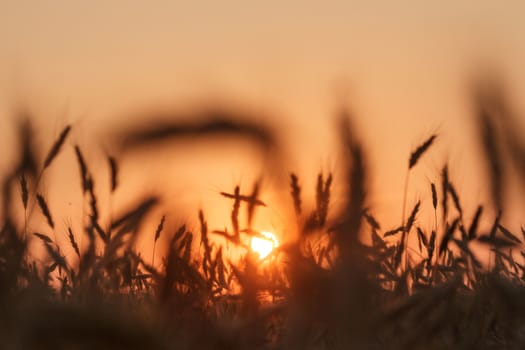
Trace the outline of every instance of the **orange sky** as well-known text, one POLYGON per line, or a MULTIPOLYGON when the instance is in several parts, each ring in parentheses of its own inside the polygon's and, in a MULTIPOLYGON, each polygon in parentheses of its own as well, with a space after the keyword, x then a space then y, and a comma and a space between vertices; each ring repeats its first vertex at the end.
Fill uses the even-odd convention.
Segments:
MULTIPOLYGON (((441 133, 438 145, 416 170, 414 189, 409 198, 427 197, 428 181, 434 181, 445 159, 449 161, 453 176, 461 195, 477 202, 485 198, 477 171, 476 140, 470 133, 472 122, 468 97, 469 79, 482 67, 491 67, 501 72, 516 110, 524 112, 525 63, 525 2, 507 0, 504 5, 494 1, 387 2, 375 1, 150 1, 102 1, 76 2, 64 1, 18 1, 0 2, 0 141, 3 147, 11 145, 11 111, 19 102, 29 105, 38 117, 40 141, 47 146, 66 123, 74 123, 73 141, 86 147, 93 163, 100 159, 99 150, 108 147, 107 135, 124 123, 130 123, 128 116, 149 109, 188 108, 210 100, 263 112, 280 130, 287 130, 285 145, 291 157, 288 169, 304 174, 307 185, 313 188, 313 179, 318 169, 335 170, 339 162, 334 147, 333 119, 336 102, 343 91, 355 115, 362 139, 368 147, 374 177, 372 206, 388 222, 398 217, 406 165, 410 150, 435 131, 441 133)), ((143 160, 141 164, 125 163, 122 171, 128 171, 127 183, 146 182, 145 191, 155 183, 170 184, 173 194, 186 205, 213 207, 219 190, 229 190, 240 180, 247 185, 253 176, 252 156, 231 144, 223 153, 237 152, 239 156, 222 158, 220 149, 210 156, 208 147, 196 146, 143 160)), ((57 182, 50 179, 46 186, 46 192, 60 191, 57 182)), ((73 187, 77 186, 76 173, 69 175, 73 187)), ((0 160, 0 167, 8 164, 9 156, 0 160)), ((277 217, 278 209, 269 209, 277 217)))

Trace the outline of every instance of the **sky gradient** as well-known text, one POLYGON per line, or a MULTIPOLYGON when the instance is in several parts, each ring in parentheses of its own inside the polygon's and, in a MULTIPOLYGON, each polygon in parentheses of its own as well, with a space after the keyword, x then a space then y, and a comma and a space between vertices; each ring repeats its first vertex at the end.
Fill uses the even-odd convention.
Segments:
MULTIPOLYGON (((284 132, 290 170, 305 175, 305 186, 314 187, 313 180, 318 170, 333 171, 340 163, 335 148, 334 117, 341 99, 347 103, 370 157, 372 205, 387 221, 400 216, 399 208, 408 156, 411 150, 433 133, 440 133, 436 148, 419 166, 409 202, 421 197, 428 198, 429 181, 436 181, 439 169, 448 160, 453 178, 462 195, 477 203, 486 200, 477 151, 477 140, 471 132, 473 121, 469 87, 474 77, 485 70, 497 71, 508 90, 509 98, 515 111, 525 111, 525 67, 525 3, 508 0, 505 5, 492 1, 389 2, 371 1, 194 1, 190 2, 168 1, 101 1, 79 2, 57 1, 2 1, 0 5, 0 132, 2 148, 12 145, 13 109, 22 104, 32 110, 39 124, 37 139, 48 146, 66 123, 72 123, 76 129, 72 143, 108 150, 111 133, 143 111, 165 111, 215 103, 253 111, 284 132)), ((237 155, 223 158, 213 145, 189 147, 189 152, 163 151, 155 165, 155 159, 143 160, 142 164, 125 163, 123 170, 132 173, 129 183, 167 183, 160 173, 177 174, 171 189, 179 198, 197 206, 214 201, 218 191, 230 189, 241 180, 246 186, 262 165, 253 166, 250 152, 239 151, 236 145, 225 146, 224 153, 237 155), (173 163, 166 170, 166 159, 173 159, 173 163)), ((0 162, 0 168, 9 163, 9 151, 0 162)), ((59 187, 49 180, 49 193, 59 187)), ((86 151, 97 162, 97 151, 86 151)), ((71 183, 77 184, 73 173, 71 183)))

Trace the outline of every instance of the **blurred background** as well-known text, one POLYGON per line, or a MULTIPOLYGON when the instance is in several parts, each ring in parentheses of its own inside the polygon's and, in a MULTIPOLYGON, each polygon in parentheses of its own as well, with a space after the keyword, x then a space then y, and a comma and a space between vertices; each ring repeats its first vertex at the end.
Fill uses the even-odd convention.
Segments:
MULTIPOLYGON (((263 174, 266 181, 262 196, 269 204, 261 229, 284 229, 288 201, 285 175, 291 171, 298 173, 305 188, 314 192, 316 173, 333 171, 337 181, 338 157, 335 118, 343 103, 350 110, 369 157, 372 210, 386 226, 393 226, 400 221, 404 180, 410 152, 433 133, 439 133, 438 143, 416 168, 408 198, 410 204, 421 197, 430 212, 430 181, 439 182, 439 171, 447 161, 452 178, 471 216, 477 203, 487 202, 488 192, 475 129, 471 87, 476 77, 487 72, 502 82, 510 105, 518 117, 525 108, 525 22, 523 1, 442 1, 438 2, 388 1, 159 1, 4 1, 0 2, 0 146, 3 150, 0 165, 2 171, 8 167, 15 153, 15 113, 22 105, 33 115, 37 141, 47 151, 66 123, 74 126, 70 145, 77 143, 84 149, 91 167, 106 175, 105 154, 113 154, 121 161, 121 183, 114 206, 139 193, 162 189, 166 197, 174 198, 173 211, 183 219, 196 216, 196 209, 202 206, 217 226, 228 223, 229 202, 219 197, 218 191, 231 191, 237 183, 248 192, 254 179, 263 174), (157 114, 172 116, 204 106, 221 105, 276 128, 286 157, 281 169, 271 169, 242 143, 217 141, 180 143, 129 156, 115 145, 115 135, 125 127, 155 123, 157 114), (273 193, 279 187, 285 196, 273 193)), ((52 207, 62 209, 65 221, 78 216, 79 178, 71 146, 42 183, 52 207)), ((524 209, 517 199, 507 213, 510 228, 520 224, 516 214, 524 209)), ((337 206, 337 192, 332 196, 337 206)))

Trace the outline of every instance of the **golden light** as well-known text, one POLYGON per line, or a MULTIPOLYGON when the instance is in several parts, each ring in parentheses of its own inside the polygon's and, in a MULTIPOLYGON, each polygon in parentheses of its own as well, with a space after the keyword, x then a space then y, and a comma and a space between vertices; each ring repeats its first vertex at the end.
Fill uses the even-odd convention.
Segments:
POLYGON ((260 232, 262 237, 255 236, 251 238, 251 244, 250 246, 253 251, 258 254, 259 258, 261 260, 268 256, 272 251, 274 249, 278 246, 278 241, 276 237, 273 233, 265 231, 260 232))

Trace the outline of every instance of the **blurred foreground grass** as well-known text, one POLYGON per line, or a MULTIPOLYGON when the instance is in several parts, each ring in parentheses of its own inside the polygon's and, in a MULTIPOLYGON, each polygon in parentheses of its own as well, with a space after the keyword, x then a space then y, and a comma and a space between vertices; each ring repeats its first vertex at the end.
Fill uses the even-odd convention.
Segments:
MULTIPOLYGON (((345 203, 336 213, 329 213, 333 174, 318 174, 314 209, 308 210, 303 206, 301 176, 290 174, 290 202, 296 213, 297 239, 285 241, 262 261, 247 247, 250 237, 264 237, 252 224, 258 207, 266 205, 257 182, 247 194, 238 187, 221 193, 227 205, 232 205, 229 227, 220 231, 210 228, 203 212, 198 213, 197 233, 183 225, 174 229, 161 216, 155 234, 141 232, 141 224, 161 199, 153 195, 130 205, 127 211, 103 216, 113 218, 109 224, 101 224, 96 186, 98 175, 91 172, 79 146, 74 147, 86 210, 82 233, 67 227, 68 246, 76 254, 65 257, 63 245, 44 232, 56 232, 55 216, 40 193, 40 180, 66 145, 71 126, 65 127, 43 160, 39 160, 28 119, 19 124, 19 159, 2 183, 3 211, 0 236, 0 347, 7 349, 335 349, 523 349, 525 345, 525 273, 523 243, 525 232, 512 233, 500 219, 507 189, 505 175, 510 163, 525 175, 525 151, 499 90, 483 87, 475 95, 480 138, 485 156, 493 206, 499 213, 486 228, 481 225, 485 207, 464 208, 445 164, 442 169, 440 183, 428 183, 428 195, 432 197, 432 207, 425 208, 419 203, 403 203, 404 217, 397 228, 384 229, 367 207, 366 156, 345 112, 339 117, 340 146, 346 161, 336 174, 346 184, 345 203), (139 234, 152 234, 154 254, 159 237, 169 236, 169 244, 159 263, 145 261, 133 246, 139 234), (40 232, 28 232, 27 220, 35 208, 46 218, 40 232), (431 227, 419 227, 417 217, 422 210, 433 210, 435 220, 431 227), (27 244, 36 240, 44 250, 44 259, 36 257, 27 244), (226 255, 225 244, 233 245, 242 252, 238 261, 226 255), (25 212, 23 223, 16 219, 19 211, 25 212), (483 247, 473 252, 473 244, 483 247)), ((195 122, 159 123, 151 127, 123 131, 122 139, 126 148, 143 148, 167 139, 221 135, 244 138, 255 144, 266 158, 278 159, 279 149, 272 130, 227 112, 214 110, 199 115, 195 122)), ((440 138, 434 134, 408 156, 405 195, 410 184, 410 172, 440 138)), ((121 176, 116 158, 107 158, 111 179, 110 193, 117 189, 121 176)))

